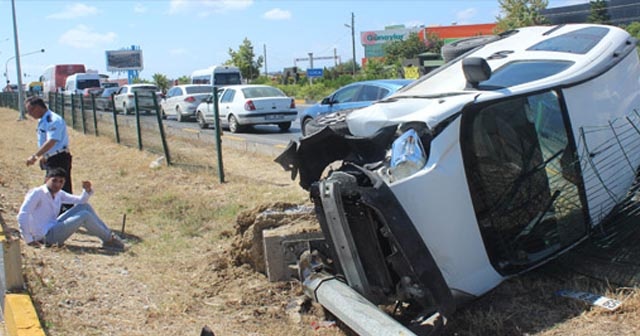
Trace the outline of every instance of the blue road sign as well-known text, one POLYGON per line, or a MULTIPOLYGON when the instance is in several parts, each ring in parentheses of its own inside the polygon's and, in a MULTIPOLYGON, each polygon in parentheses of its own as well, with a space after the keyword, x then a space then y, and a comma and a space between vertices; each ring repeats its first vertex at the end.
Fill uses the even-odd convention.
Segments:
POLYGON ((307 77, 311 78, 318 77, 322 77, 323 75, 323 69, 321 68, 311 68, 306 70, 307 72, 307 77))

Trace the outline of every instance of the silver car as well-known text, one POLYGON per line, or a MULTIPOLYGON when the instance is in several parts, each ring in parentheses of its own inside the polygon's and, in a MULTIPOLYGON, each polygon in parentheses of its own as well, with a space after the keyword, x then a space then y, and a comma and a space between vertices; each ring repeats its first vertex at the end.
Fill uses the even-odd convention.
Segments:
MULTIPOLYGON (((289 131, 292 122, 298 117, 294 99, 287 96, 280 89, 266 85, 235 85, 222 88, 218 94, 219 98, 219 120, 223 126, 227 126, 232 133, 240 132, 248 126, 262 124, 274 124, 278 126, 281 132, 289 131)), ((205 128, 214 123, 213 100, 209 97, 198 106, 197 112, 197 119, 201 128, 205 128)))
POLYGON ((193 84, 188 84, 186 85, 176 85, 169 90, 166 95, 161 101, 160 106, 160 113, 164 119, 168 116, 175 115, 177 121, 181 122, 187 119, 195 119, 197 106, 212 93, 213 87, 209 85, 193 84))
POLYGON ((121 87, 116 93, 114 97, 116 111, 122 111, 125 115, 131 112, 135 111, 135 103, 134 96, 137 92, 138 100, 138 107, 139 111, 151 111, 155 110, 157 99, 154 102, 155 93, 159 89, 153 84, 129 84, 121 87))

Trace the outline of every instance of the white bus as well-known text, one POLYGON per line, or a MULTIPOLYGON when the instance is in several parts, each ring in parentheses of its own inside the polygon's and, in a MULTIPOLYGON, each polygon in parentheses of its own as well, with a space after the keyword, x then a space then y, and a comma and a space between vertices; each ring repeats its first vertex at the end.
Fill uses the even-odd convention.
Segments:
POLYGON ((197 70, 192 73, 191 78, 191 84, 206 84, 214 86, 221 86, 242 84, 242 76, 240 70, 234 66, 212 66, 206 69, 197 70))

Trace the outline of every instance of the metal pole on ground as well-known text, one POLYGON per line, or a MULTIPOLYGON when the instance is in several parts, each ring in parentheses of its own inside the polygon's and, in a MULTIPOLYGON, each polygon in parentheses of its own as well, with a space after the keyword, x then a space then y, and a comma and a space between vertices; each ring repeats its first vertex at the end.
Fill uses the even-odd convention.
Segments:
POLYGON ((138 143, 138 149, 141 150, 143 149, 142 138, 141 129, 140 112, 138 106, 139 102, 138 101, 138 93, 134 91, 134 104, 135 110, 136 124, 136 128, 138 143))
POLYGON ((216 145, 218 169, 218 175, 220 183, 224 183, 224 172, 222 155, 220 126, 219 117, 218 94, 216 85, 213 88, 213 99, 215 132, 216 140, 216 145))
POLYGON ((120 139, 118 126, 117 117, 117 110, 116 112, 115 104, 114 95, 111 95, 110 99, 112 108, 113 115, 114 133, 115 139, 117 144, 120 144, 120 139))
POLYGON ((161 113, 160 113, 156 96, 155 92, 152 92, 154 102, 154 106, 156 113, 159 129, 162 144, 167 164, 167 165, 171 165, 171 162, 169 150, 166 140, 166 136, 165 136, 161 113))

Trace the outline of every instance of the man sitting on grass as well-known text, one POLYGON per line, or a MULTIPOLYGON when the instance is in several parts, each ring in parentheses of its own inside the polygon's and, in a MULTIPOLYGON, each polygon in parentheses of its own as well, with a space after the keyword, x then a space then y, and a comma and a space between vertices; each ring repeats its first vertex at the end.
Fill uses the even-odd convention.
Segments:
POLYGON ((61 245, 81 226, 85 228, 89 234, 96 236, 102 240, 104 248, 124 250, 124 244, 106 225, 97 215, 93 208, 87 203, 89 198, 93 193, 91 181, 82 181, 83 193, 79 196, 70 194, 61 189, 65 182, 66 171, 61 168, 53 168, 47 172, 45 184, 28 192, 18 214, 17 218, 22 236, 27 244, 37 246, 42 244, 49 245, 61 245), (58 217, 60 207, 63 204, 76 204, 58 217))

